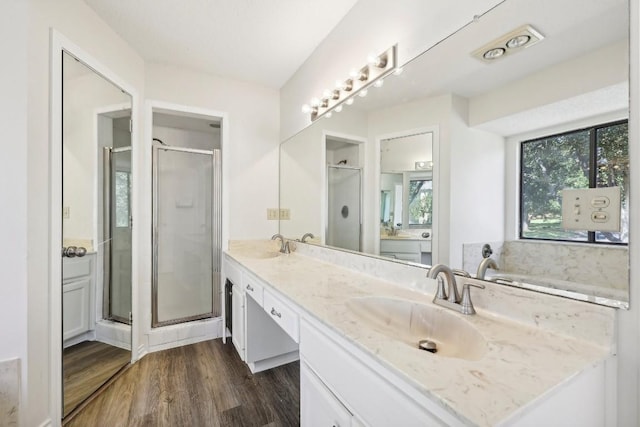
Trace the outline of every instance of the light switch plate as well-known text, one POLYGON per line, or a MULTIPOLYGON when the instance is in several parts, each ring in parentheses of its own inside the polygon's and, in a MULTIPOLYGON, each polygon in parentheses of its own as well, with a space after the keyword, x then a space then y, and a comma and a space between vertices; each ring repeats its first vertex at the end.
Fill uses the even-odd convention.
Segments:
POLYGON ((290 209, 286 208, 281 208, 279 212, 280 220, 290 220, 290 209))
POLYGON ((279 209, 275 208, 268 208, 267 211, 267 220, 278 220, 279 218, 279 209))
POLYGON ((620 231, 621 201, 620 192, 620 187, 602 187, 604 188, 581 189, 566 189, 562 191, 562 208, 563 228, 569 230, 604 231, 610 231, 615 232, 620 231))

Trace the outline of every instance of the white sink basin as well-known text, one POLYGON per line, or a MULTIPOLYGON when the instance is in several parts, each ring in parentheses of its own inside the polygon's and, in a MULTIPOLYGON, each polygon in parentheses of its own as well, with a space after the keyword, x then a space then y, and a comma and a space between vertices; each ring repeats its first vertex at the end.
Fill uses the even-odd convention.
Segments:
POLYGON ((249 258, 258 259, 266 259, 278 257, 280 254, 280 252, 274 251, 264 251, 254 250, 256 251, 251 250, 253 251, 248 251, 244 252, 244 255, 249 258))
POLYGON ((487 344, 484 338, 473 325, 457 314, 440 307, 403 300, 384 297, 362 297, 352 299, 347 302, 347 306, 363 321, 363 326, 369 327, 386 335, 389 339, 403 342, 418 351, 427 352, 418 348, 418 342, 426 339, 436 344, 437 351, 434 355, 440 357, 449 357, 470 360, 480 360, 487 351, 487 344))

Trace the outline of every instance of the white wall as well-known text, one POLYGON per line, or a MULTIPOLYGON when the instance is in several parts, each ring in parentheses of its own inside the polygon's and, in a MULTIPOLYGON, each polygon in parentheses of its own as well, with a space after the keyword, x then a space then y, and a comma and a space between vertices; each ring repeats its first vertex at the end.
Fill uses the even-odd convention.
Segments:
POLYGON ((300 113, 301 105, 309 103, 310 99, 321 95, 324 89, 333 87, 337 79, 345 79, 351 69, 358 69, 366 64, 367 57, 370 53, 377 54, 398 43, 398 63, 404 64, 472 20, 474 15, 480 15, 503 0, 459 0, 455 2, 445 2, 437 0, 395 0, 392 8, 387 0, 360 0, 356 4, 286 84, 281 88, 281 140, 285 140, 310 124, 309 115, 300 113))
MULTIPOLYGON (((50 371, 49 336, 50 327, 48 319, 49 307, 49 214, 49 78, 50 28, 56 29, 127 82, 142 91, 144 86, 144 65, 142 59, 80 0, 61 0, 53 2, 45 0, 28 0, 27 4, 28 12, 27 22, 18 23, 28 31, 28 70, 17 68, 28 80, 28 110, 26 116, 29 131, 27 145, 28 155, 26 179, 28 184, 22 203, 27 203, 28 234, 5 246, 14 249, 24 243, 26 237, 28 252, 28 282, 27 286, 28 300, 25 307, 28 311, 28 358, 25 364, 28 374, 23 386, 26 403, 23 413, 24 424, 30 426, 41 425, 53 412, 53 408, 49 408, 50 396, 50 371)), ((16 86, 25 77, 17 77, 10 83, 16 86)), ((24 220, 16 220, 14 229, 19 230, 24 220)), ((12 57, 12 63, 23 53, 18 50, 12 57)), ((0 301, 0 312, 5 311, 5 299, 0 301)), ((19 303, 9 301, 9 307, 20 307, 19 303)), ((21 156, 19 151, 13 161, 17 165, 21 156)), ((17 175, 6 178, 16 183, 17 175)), ((10 259, 13 265, 19 266, 15 259, 10 259)), ((25 147, 16 143, 14 147, 25 147)), ((9 40, 16 40, 13 34, 9 40)), ((14 320, 11 325, 19 324, 14 320)))
MULTIPOLYGON (((155 100, 229 113, 229 129, 228 154, 231 164, 225 165, 229 172, 229 196, 230 206, 229 239, 239 239, 269 237, 277 231, 277 222, 266 220, 266 207, 276 207, 278 203, 278 156, 279 96, 276 90, 249 83, 245 83, 172 66, 156 64, 147 64, 146 75, 146 99, 155 100)), ((149 145, 152 136, 148 136, 149 141, 142 141, 149 145)), ((150 176, 150 172, 144 175, 150 176)))
POLYGON ((451 162, 450 177, 450 211, 449 264, 455 268, 463 268, 463 243, 478 242, 489 242, 503 240, 505 207, 505 146, 503 137, 469 127, 467 119, 468 100, 454 95, 452 99, 452 111, 449 124, 450 128, 450 156, 451 162))
MULTIPOLYGON (((0 248, 0 337, 0 364, 3 360, 18 358, 22 364, 22 372, 15 372, 15 379, 2 378, 6 380, 21 379, 23 404, 27 396, 27 376, 28 370, 27 359, 28 339, 27 320, 28 316, 27 303, 27 185, 27 87, 28 83, 27 76, 28 63, 27 58, 27 3, 17 0, 3 3, 0 19, 0 47, 3 52, 12 52, 0 72, 0 125, 3 140, 0 161, 0 198, 2 205, 0 216, 0 234, 2 241, 0 248)), ((3 381, 0 385, 0 396, 9 391, 3 388, 8 384, 3 381)), ((23 419, 27 419, 24 405, 20 415, 23 419)), ((5 408, 1 400, 0 407, 5 408)), ((45 239, 42 245, 46 247, 45 239)))
MULTIPOLYGON (((68 219, 63 219, 63 239, 92 241, 97 232, 94 228, 94 219, 98 206, 94 206, 98 192, 96 177, 102 158, 102 152, 98 150, 97 141, 96 116, 98 109, 130 102, 130 97, 124 94, 108 81, 93 72, 76 77, 70 76, 65 67, 65 79, 63 87, 64 106, 63 117, 63 207, 69 207, 70 215, 68 219)), ((113 145, 113 137, 109 137, 108 146, 113 145)), ((95 249, 98 242, 92 242, 95 249)), ((109 132, 113 133, 112 126, 109 132)))
POLYGON ((366 138, 366 114, 360 111, 345 109, 341 113, 333 115, 332 119, 320 119, 311 126, 280 145, 280 173, 283 178, 280 183, 280 207, 290 209, 291 220, 280 222, 280 233, 287 237, 298 238, 309 231, 324 242, 326 210, 326 165, 328 157, 325 148, 325 136, 330 135, 359 140, 366 138))
MULTIPOLYGON (((569 60, 528 75, 524 78, 504 85, 498 89, 470 98, 469 121, 471 126, 475 126, 522 112, 576 97, 621 83, 628 81, 628 43, 624 40, 601 48, 587 54, 569 60)), ((568 109, 561 112, 558 116, 565 120, 584 116, 584 111, 590 111, 598 107, 591 105, 581 105, 580 108, 568 109)), ((626 99, 622 98, 622 105, 626 104, 626 99)))

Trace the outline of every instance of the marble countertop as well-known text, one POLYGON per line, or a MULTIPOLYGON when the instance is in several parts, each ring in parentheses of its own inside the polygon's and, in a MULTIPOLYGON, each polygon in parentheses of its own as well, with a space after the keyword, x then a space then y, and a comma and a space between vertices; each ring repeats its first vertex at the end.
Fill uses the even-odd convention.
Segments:
MULTIPOLYGON (((363 323, 348 306, 348 301, 354 298, 369 296, 383 296, 431 305, 433 295, 397 285, 388 281, 295 252, 270 258, 261 257, 265 251, 276 252, 274 242, 267 241, 262 243, 233 241, 227 254, 316 319, 372 356, 400 376, 419 393, 436 402, 463 422, 471 425, 490 426, 505 420, 542 395, 572 378, 580 372, 596 365, 612 354, 612 348, 604 343, 580 338, 580 333, 573 335, 527 324, 501 315, 497 315, 476 305, 477 316, 464 316, 449 310, 449 312, 462 317, 486 339, 488 350, 482 358, 474 361, 440 356, 417 350, 409 345, 390 339, 383 333, 363 323)), ((590 328, 589 320, 565 313, 557 313, 558 321, 575 320, 577 328, 590 328)), ((523 301, 501 301, 504 306, 515 306, 527 303, 525 296, 523 301)), ((491 290, 491 284, 487 284, 489 290, 486 295, 496 295, 491 290)))

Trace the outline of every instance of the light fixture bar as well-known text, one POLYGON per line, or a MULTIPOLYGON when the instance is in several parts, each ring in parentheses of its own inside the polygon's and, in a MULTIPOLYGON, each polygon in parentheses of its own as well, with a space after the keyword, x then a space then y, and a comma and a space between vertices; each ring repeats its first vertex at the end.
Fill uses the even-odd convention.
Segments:
POLYGON ((374 58, 370 58, 368 64, 357 70, 351 72, 349 77, 342 82, 338 82, 337 87, 330 91, 326 90, 321 98, 312 100, 311 105, 305 105, 302 110, 309 113, 312 121, 314 121, 330 113, 347 101, 376 82, 382 79, 395 71, 397 67, 397 45, 394 45, 374 58))

